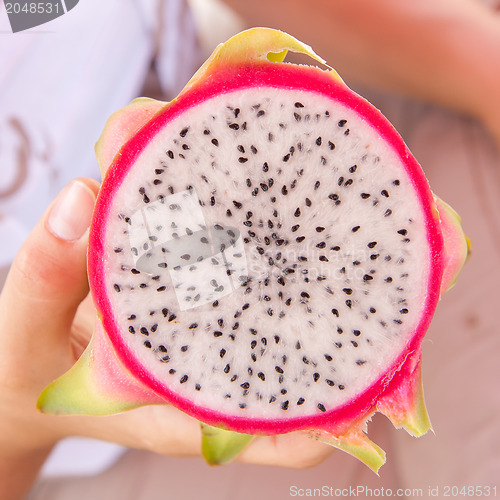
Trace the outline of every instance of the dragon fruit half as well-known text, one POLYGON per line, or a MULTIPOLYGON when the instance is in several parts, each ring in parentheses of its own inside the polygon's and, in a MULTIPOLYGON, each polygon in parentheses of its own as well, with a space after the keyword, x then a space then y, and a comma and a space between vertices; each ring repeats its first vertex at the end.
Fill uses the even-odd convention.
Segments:
POLYGON ((217 48, 176 99, 167 103, 140 98, 111 117, 96 147, 98 161, 105 175, 91 228, 88 260, 89 282, 99 317, 91 343, 74 368, 44 389, 38 407, 48 413, 106 415, 148 404, 169 403, 202 421, 204 455, 211 464, 231 460, 254 435, 269 435, 300 431, 357 456, 375 471, 385 462, 385 453, 366 436, 366 423, 376 410, 416 437, 430 429, 421 386, 421 343, 441 294, 453 284, 469 250, 457 214, 431 193, 424 174, 396 131, 377 110, 347 87, 334 70, 282 62, 288 50, 305 54, 324 63, 310 48, 283 32, 258 28, 241 33, 217 48))

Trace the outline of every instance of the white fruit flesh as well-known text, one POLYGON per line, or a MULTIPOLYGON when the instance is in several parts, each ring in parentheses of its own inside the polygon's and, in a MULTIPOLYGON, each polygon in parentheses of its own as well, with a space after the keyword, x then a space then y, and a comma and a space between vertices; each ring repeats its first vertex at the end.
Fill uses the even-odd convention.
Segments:
POLYGON ((113 199, 104 241, 107 293, 122 340, 158 384, 201 407, 235 416, 274 419, 316 415, 347 403, 380 378, 412 339, 424 306, 431 260, 423 210, 402 161, 375 131, 352 110, 321 95, 294 90, 261 88, 228 93, 206 101, 174 119, 152 139, 122 182, 113 199))

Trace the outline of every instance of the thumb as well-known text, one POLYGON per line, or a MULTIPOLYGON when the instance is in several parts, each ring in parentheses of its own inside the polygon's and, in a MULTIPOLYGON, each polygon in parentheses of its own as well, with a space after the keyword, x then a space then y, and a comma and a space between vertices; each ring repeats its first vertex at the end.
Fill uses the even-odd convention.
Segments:
POLYGON ((7 335, 15 345, 11 346, 14 353, 19 347, 23 350, 34 344, 47 343, 67 335, 78 306, 88 292, 86 272, 86 251, 89 227, 98 188, 98 183, 90 179, 77 179, 68 184, 49 207, 26 240, 13 263, 2 293, 0 304, 0 313, 4 327, 0 328, 0 332, 11 332, 15 328, 15 335, 7 335))

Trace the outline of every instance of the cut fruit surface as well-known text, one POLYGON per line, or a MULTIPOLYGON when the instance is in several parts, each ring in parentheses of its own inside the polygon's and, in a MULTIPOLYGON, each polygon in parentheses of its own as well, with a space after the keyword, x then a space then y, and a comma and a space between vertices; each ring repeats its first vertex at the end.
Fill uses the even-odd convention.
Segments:
MULTIPOLYGON (((248 441, 238 434, 232 442, 230 430, 246 434, 276 434, 301 430, 359 457, 377 471, 385 456, 364 434, 364 423, 376 410, 384 413, 397 425, 418 436, 430 428, 421 390, 420 345, 442 292, 457 277, 468 249, 459 221, 450 208, 435 200, 422 171, 396 131, 377 110, 347 87, 333 70, 281 63, 287 48, 317 56, 289 35, 264 28, 241 33, 220 47, 173 102, 136 101, 112 118, 96 149, 102 169, 107 172, 96 207, 89 248, 89 280, 107 344, 103 352, 113 356, 121 368, 108 376, 113 380, 129 378, 165 402, 171 403, 209 425, 225 429, 218 434, 208 426, 206 456, 224 462, 248 441)), ((102 355, 91 345, 92 357, 102 355)))

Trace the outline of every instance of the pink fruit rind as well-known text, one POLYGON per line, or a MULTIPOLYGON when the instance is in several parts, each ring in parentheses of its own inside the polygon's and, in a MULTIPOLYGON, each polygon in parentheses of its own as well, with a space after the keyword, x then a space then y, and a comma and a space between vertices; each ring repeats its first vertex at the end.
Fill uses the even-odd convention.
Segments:
POLYGON ((361 416, 367 417, 376 410, 376 402, 384 395, 394 391, 412 373, 407 368, 413 353, 419 353, 421 341, 428 327, 439 298, 444 268, 443 250, 444 246, 438 211, 426 179, 421 169, 392 125, 370 104, 328 73, 317 68, 298 66, 282 63, 257 62, 253 64, 219 67, 217 72, 197 80, 196 84, 189 87, 175 100, 165 106, 126 143, 115 158, 105 179, 96 207, 94 220, 91 230, 88 265, 91 288, 98 311, 105 330, 121 362, 136 378, 177 407, 206 423, 244 433, 275 434, 298 430, 323 429, 341 436, 361 416), (106 238, 106 223, 113 196, 140 153, 164 126, 190 108, 214 96, 254 86, 265 86, 290 89, 300 89, 329 96, 354 110, 383 137, 402 161, 419 199, 425 219, 429 252, 427 259, 429 263, 428 287, 420 321, 403 353, 397 358, 384 374, 362 394, 342 406, 319 415, 281 420, 272 420, 232 417, 200 407, 172 392, 169 388, 146 372, 121 340, 106 291, 103 243, 106 238))

